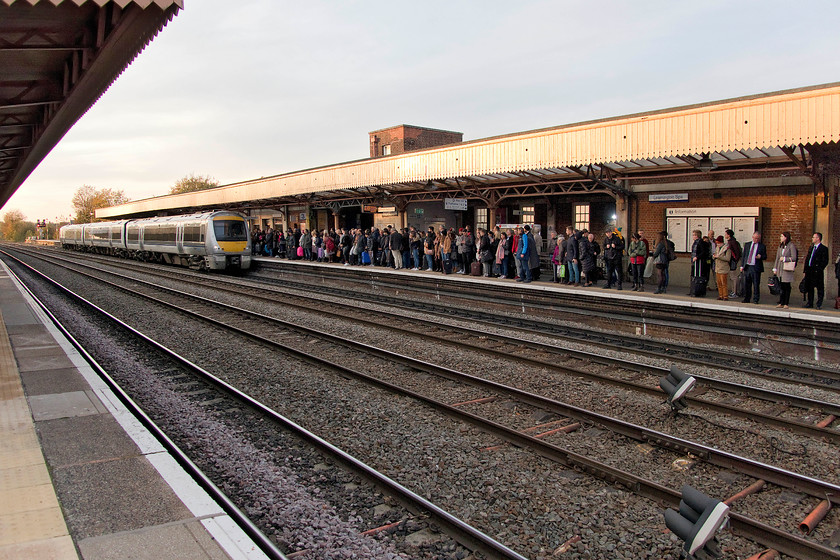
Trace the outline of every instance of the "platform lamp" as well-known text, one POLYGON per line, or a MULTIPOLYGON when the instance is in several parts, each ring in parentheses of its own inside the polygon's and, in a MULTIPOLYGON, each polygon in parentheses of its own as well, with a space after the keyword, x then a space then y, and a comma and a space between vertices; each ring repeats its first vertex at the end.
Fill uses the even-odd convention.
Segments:
POLYGON ((697 163, 695 168, 702 172, 707 173, 718 168, 718 166, 710 157, 710 153, 703 153, 701 159, 697 163))
POLYGON ((681 490, 681 499, 678 511, 671 509, 665 510, 664 517, 667 528, 685 543, 680 553, 680 558, 690 560, 706 560, 721 557, 722 553, 716 537, 716 533, 728 519, 729 507, 721 501, 712 498, 685 484, 681 490))
POLYGON ((696 379, 688 374, 682 371, 672 364, 670 371, 668 375, 660 379, 659 386, 665 393, 667 397, 666 400, 671 407, 675 414, 688 406, 684 398, 693 387, 696 383, 696 379))

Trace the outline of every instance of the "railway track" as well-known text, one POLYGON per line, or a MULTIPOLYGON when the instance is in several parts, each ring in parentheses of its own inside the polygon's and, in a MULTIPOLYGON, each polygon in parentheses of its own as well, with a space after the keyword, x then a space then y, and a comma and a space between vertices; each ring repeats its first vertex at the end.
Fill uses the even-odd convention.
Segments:
MULTIPOLYGON (((331 345, 340 344, 359 352, 378 355, 393 363, 401 363, 411 370, 420 371, 475 388, 496 393, 496 397, 465 400, 456 404, 471 405, 492 402, 500 398, 516 400, 566 418, 570 422, 598 424, 633 440, 653 443, 661 447, 702 458, 708 463, 749 473, 758 480, 807 493, 815 499, 838 494, 835 486, 714 450, 602 416, 542 397, 524 392, 406 357, 376 349, 372 351, 368 344, 354 345, 334 337, 325 338, 325 334, 306 331, 305 338, 319 336, 331 345)), ((463 411, 462 407, 431 399, 402 387, 393 385, 291 348, 280 344, 284 352, 291 353, 307 361, 317 360, 322 365, 341 370, 341 375, 351 375, 364 381, 418 400, 474 425, 516 445, 529 447, 539 454, 592 473, 611 483, 619 483, 644 496, 672 504, 679 494, 647 479, 622 471, 555 445, 547 444, 538 437, 528 436, 517 430, 463 411)), ((736 515, 733 519, 735 530, 755 540, 794 556, 803 558, 836 557, 823 555, 837 553, 823 547, 810 548, 804 542, 787 540, 795 537, 736 515)), ((204 319, 224 328, 235 328, 240 335, 244 330, 228 324, 232 313, 244 313, 236 308, 225 307, 222 314, 228 319, 220 320, 205 316, 204 319)), ((244 319, 253 328, 255 314, 246 311, 244 319)), ((300 325, 284 325, 284 329, 302 332, 300 325)), ((205 300, 199 305, 218 307, 222 304, 205 300)), ((251 332, 249 336, 262 338, 264 344, 278 344, 251 332)), ((276 325, 276 319, 260 316, 260 321, 271 321, 276 325)), ((198 298, 181 294, 177 297, 187 297, 195 303, 198 298)), ((266 326, 262 324, 255 330, 266 331, 266 326)), ((563 422, 563 417, 552 422, 563 422)))
MULTIPOLYGON (((189 397, 201 407, 211 406, 215 409, 226 411, 245 411, 249 414, 267 421, 277 428, 289 433, 323 455, 394 499, 425 524, 431 523, 470 550, 480 552, 486 558, 524 560, 522 556, 398 483, 285 417, 142 333, 89 301, 26 265, 20 263, 88 311, 95 312, 99 318, 113 325, 106 331, 118 330, 146 347, 167 365, 157 365, 159 376, 178 388, 180 395, 189 397)), ((235 517, 271 558, 283 559, 287 558, 225 494, 156 426, 153 420, 134 404, 146 424, 153 427, 170 448, 178 452, 180 460, 189 465, 202 485, 214 490, 214 495, 235 517)), ((385 533, 404 525, 404 521, 368 530, 365 534, 385 533)), ((97 365, 109 383, 128 402, 133 402, 130 396, 97 365)), ((63 332, 70 334, 58 320, 54 319, 63 332)), ((80 351, 89 356, 80 343, 75 342, 80 351)), ((296 550, 297 556, 310 551, 296 550)), ((343 550, 350 545, 339 542, 343 550)), ((96 364, 92 356, 90 362, 96 364)))
MULTIPOLYGON (((565 375, 574 375, 656 396, 663 396, 657 384, 660 377, 667 375, 669 368, 641 363, 629 357, 621 359, 590 352, 524 339, 520 337, 491 333, 489 328, 498 328, 499 324, 483 320, 474 326, 487 326, 481 336, 484 345, 472 348, 495 359, 514 359, 525 365, 550 369, 565 375), (617 375, 607 375, 592 371, 592 363, 611 367, 617 375), (639 381, 640 374, 648 377, 643 381, 639 381)), ((686 399, 696 406, 740 417, 759 418, 767 424, 786 428, 813 437, 823 437, 833 442, 840 442, 840 433, 830 427, 840 415, 840 404, 723 380, 693 373, 703 391, 697 391, 686 399), (767 402, 789 405, 809 417, 818 412, 822 414, 816 422, 777 417, 778 409, 769 414, 757 411, 755 406, 746 408, 744 402, 729 403, 720 394, 745 396, 767 402), (716 399, 698 397, 704 391, 719 392, 716 399)), ((284 304, 344 321, 352 315, 354 320, 371 327, 379 327, 383 321, 389 322, 389 328, 415 338, 421 331, 423 336, 451 346, 457 330, 430 319, 414 317, 409 327, 400 326, 405 315, 379 308, 373 319, 367 310, 325 301, 320 295, 308 295, 303 289, 294 289, 294 297, 285 297, 284 304)), ((230 294, 243 295, 273 303, 283 294, 275 286, 268 292, 261 288, 254 288, 213 278, 215 288, 230 294)), ((796 385, 808 385, 840 396, 840 383, 836 386, 799 380, 796 385)), ((762 372, 749 374, 770 380, 788 382, 788 378, 762 372)), ((192 280, 180 275, 179 282, 202 286, 208 281, 206 276, 192 280)), ((534 329, 514 329, 519 332, 535 336, 543 334, 534 329)), ((168 271, 154 272, 161 277, 173 277, 168 271)), ((744 368, 737 368, 733 371, 745 372, 744 368)), ((442 316, 438 311, 430 314, 442 316)), ((694 361, 684 363, 697 365, 694 361)))

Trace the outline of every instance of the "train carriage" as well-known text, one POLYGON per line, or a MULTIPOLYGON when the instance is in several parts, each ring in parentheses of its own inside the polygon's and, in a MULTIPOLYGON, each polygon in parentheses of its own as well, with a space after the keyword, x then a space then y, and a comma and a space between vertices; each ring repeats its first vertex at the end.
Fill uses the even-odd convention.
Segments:
POLYGON ((161 262, 186 266, 199 269, 220 270, 228 269, 247 270, 251 266, 250 239, 246 217, 234 212, 208 212, 197 214, 86 224, 76 224, 62 227, 60 231, 61 247, 133 258, 144 261, 161 262))

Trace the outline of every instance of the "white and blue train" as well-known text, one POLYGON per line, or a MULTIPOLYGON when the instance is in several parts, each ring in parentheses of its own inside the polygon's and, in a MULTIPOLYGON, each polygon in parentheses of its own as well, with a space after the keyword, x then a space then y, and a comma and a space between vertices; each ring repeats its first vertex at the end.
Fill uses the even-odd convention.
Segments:
POLYGON ((219 211, 176 216, 67 225, 60 228, 59 239, 63 248, 136 259, 142 261, 175 264, 198 269, 217 270, 248 270, 251 265, 251 251, 248 223, 245 217, 235 212, 219 211))

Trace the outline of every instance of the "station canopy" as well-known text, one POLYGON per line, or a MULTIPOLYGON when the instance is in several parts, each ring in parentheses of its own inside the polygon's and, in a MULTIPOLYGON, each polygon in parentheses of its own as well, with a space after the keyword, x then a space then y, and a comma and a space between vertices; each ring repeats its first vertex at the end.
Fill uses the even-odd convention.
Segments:
POLYGON ((616 197, 632 196, 635 188, 650 183, 798 176, 801 180, 814 179, 814 152, 840 141, 840 82, 524 132, 393 155, 353 161, 240 182, 203 191, 144 199, 96 211, 97 219, 185 212, 211 207, 240 211, 300 204, 337 210, 344 206, 376 204, 404 206, 410 203, 453 197, 480 199, 492 207, 509 198, 597 192, 616 197))
POLYGON ((0 208, 4 205, 22 183, 75 123, 98 99, 151 40, 182 9, 182 0, 0 0, 0 208))

